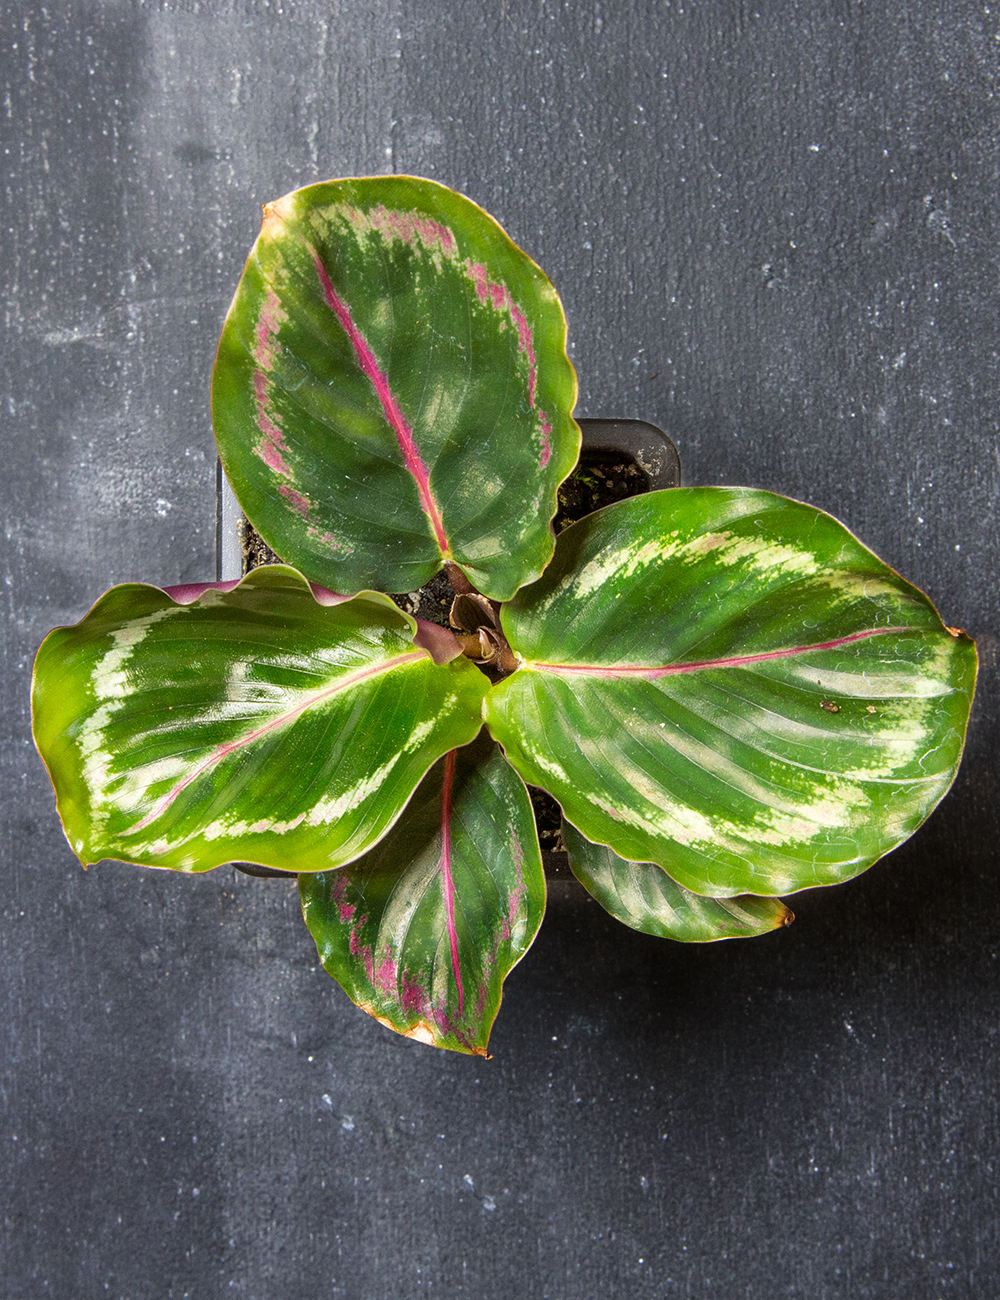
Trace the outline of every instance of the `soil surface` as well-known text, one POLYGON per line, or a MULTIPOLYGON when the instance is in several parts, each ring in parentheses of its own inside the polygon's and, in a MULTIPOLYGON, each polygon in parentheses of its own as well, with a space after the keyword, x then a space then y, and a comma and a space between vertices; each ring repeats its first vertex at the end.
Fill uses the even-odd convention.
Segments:
POLYGON ((596 510, 613 503, 648 491, 652 485, 649 476, 636 462, 630 454, 613 448, 595 447, 584 447, 576 468, 558 490, 558 509, 553 524, 557 534, 573 523, 596 510))
POLYGON ((283 563, 281 559, 264 541, 245 516, 241 516, 238 525, 239 537, 243 558, 243 572, 244 576, 257 567, 268 564, 283 563))

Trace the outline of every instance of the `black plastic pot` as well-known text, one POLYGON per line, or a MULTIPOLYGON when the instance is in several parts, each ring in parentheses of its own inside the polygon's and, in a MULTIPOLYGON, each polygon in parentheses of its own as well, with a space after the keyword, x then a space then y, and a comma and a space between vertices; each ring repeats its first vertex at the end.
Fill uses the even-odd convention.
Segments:
POLYGON ((658 427, 648 422, 635 419, 582 418, 578 420, 582 435, 581 465, 586 465, 588 456, 599 450, 630 456, 649 481, 644 490, 657 490, 680 486, 681 472, 679 455, 671 439, 658 427))

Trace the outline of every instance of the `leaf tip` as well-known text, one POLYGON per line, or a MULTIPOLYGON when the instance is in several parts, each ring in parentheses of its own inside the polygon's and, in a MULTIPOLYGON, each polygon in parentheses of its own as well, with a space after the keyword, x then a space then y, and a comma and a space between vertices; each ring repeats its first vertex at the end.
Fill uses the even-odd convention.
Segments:
POLYGON ((289 193, 276 200, 263 205, 263 215, 261 231, 262 235, 275 233, 275 227, 280 226, 290 218, 294 199, 294 193, 289 193))
POLYGON ((790 909, 786 908, 780 920, 780 927, 788 927, 795 921, 795 913, 790 909))

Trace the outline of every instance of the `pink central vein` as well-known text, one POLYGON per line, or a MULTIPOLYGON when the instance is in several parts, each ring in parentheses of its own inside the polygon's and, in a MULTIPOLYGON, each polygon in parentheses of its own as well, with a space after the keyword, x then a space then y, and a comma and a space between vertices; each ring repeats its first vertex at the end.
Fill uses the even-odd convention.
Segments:
POLYGON ((218 747, 198 764, 161 799, 147 816, 124 833, 129 834, 137 833, 161 816, 187 786, 230 754, 297 718, 307 709, 354 685, 400 665, 426 658, 423 650, 406 653, 347 675, 331 686, 319 692, 261 726, 231 742, 218 747))
POLYGON ((886 627, 863 631, 825 642, 798 646, 754 654, 721 659, 680 663, 658 666, 633 665, 623 666, 611 666, 560 664, 532 662, 530 666, 550 673, 561 675, 583 675, 607 678, 636 676, 655 678, 712 669, 736 667, 818 651, 829 650, 876 636, 913 630, 905 627, 886 627))
POLYGON ((396 435, 405 466, 415 481, 422 507, 430 522, 437 542, 444 558, 450 558, 450 549, 439 508, 431 491, 428 470, 415 444, 411 430, 393 394, 386 375, 380 368, 368 343, 353 321, 348 307, 337 293, 322 261, 314 249, 310 249, 328 306, 335 314, 355 351, 360 367, 370 381, 381 404, 386 418, 396 435))
POLYGON ((452 750, 446 755, 441 797, 441 832, 442 838, 441 867, 447 926, 453 970, 458 994, 458 1011, 460 1017, 463 1011, 464 993, 459 960, 457 933, 455 921, 455 893, 451 867, 451 795, 455 771, 456 751, 452 750))

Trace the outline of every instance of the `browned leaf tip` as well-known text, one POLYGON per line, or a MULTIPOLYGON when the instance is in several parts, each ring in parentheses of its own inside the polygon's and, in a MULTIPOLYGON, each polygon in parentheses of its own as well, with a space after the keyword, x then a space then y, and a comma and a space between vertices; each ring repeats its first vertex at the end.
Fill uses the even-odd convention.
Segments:
POLYGON ((292 206, 293 195, 289 194, 263 205, 263 215, 261 233, 270 232, 276 227, 281 225, 287 218, 292 206))

